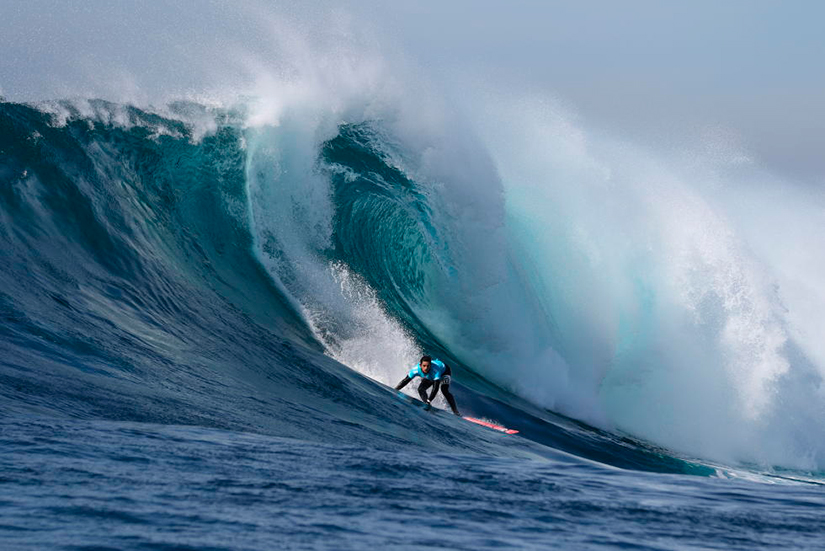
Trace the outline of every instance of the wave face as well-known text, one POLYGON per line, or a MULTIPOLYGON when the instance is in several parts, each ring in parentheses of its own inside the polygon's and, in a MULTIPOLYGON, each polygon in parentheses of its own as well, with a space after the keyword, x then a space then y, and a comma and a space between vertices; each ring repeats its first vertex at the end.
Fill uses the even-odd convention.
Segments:
POLYGON ((402 108, 330 130, 300 111, 286 112, 278 126, 250 139, 250 194, 258 257, 296 304, 329 354, 343 363, 387 384, 398 376, 387 368, 414 359, 416 346, 439 352, 481 380, 531 403, 612 430, 620 429, 685 453, 723 461, 821 469, 823 448, 811 428, 822 414, 822 348, 814 338, 821 320, 805 303, 823 303, 812 275, 822 268, 802 251, 818 248, 821 232, 802 234, 792 220, 801 215, 807 227, 821 227, 822 195, 770 178, 738 152, 715 149, 690 156, 657 154, 574 126, 563 111, 538 99, 488 95, 482 101, 464 97, 464 119, 431 121, 422 130, 402 108), (272 149, 271 143, 296 142, 295 135, 305 140, 299 154, 272 149))
POLYGON ((263 433, 320 442, 346 440, 352 444, 387 448, 401 445, 535 455, 541 447, 505 446, 458 425, 450 435, 437 423, 421 423, 424 412, 396 399, 387 390, 329 358, 317 334, 319 321, 307 318, 302 304, 280 287, 255 255, 256 246, 270 247, 252 232, 248 143, 253 137, 237 113, 189 104, 172 105, 167 116, 101 101, 30 106, 3 103, 0 112, 0 140, 2 185, 0 231, 4 261, 0 284, 0 410, 3 416, 37 415, 201 426, 263 433), (195 136, 196 121, 208 120, 209 134, 195 136))
POLYGON ((531 441, 621 466, 680 472, 692 469, 662 450, 613 433, 634 435, 685 455, 725 462, 821 470, 825 464, 821 430, 823 349, 815 340, 818 268, 786 245, 793 237, 810 246, 824 235, 804 236, 785 217, 798 216, 812 229, 821 226, 821 209, 793 188, 778 197, 771 181, 740 187, 739 173, 692 167, 706 181, 686 183, 683 166, 604 139, 591 140, 557 114, 528 102, 473 119, 471 114, 492 112, 468 102, 465 116, 414 125, 398 106, 376 113, 297 108, 282 110, 276 123, 256 120, 249 105, 217 109, 194 103, 171 103, 163 113, 99 101, 29 105, 0 103, 0 239, 5 263, 0 275, 0 370, 3 411, 211 426, 327 440, 332 427, 352 443, 392 446, 404 443, 499 453, 542 454, 530 442, 507 448, 470 434, 446 437, 435 428, 411 429, 410 419, 420 415, 368 379, 392 385, 424 349, 456 365, 459 400, 469 407, 494 399, 499 415, 534 432, 531 441))

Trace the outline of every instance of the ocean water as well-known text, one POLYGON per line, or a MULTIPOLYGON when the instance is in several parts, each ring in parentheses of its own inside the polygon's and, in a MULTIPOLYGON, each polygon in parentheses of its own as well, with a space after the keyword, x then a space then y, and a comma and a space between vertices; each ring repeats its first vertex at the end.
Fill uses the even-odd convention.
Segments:
POLYGON ((539 459, 417 449, 413 446, 381 449, 342 442, 328 443, 188 426, 102 421, 52 420, 25 418, 3 422, 3 543, 8 549, 309 549, 418 548, 425 546, 439 549, 564 548, 689 549, 822 548, 821 487, 807 484, 768 484, 764 481, 647 473, 618 469, 560 454, 539 459))
POLYGON ((357 87, 330 96, 318 92, 326 83, 292 84, 279 106, 247 96, 231 102, 174 101, 157 108, 89 99, 0 104, 0 549, 287 549, 440 548, 823 549, 825 441, 818 282, 823 268, 798 249, 815 250, 823 238, 822 198, 728 161, 677 161, 582 131, 541 102, 507 97, 467 97, 459 113, 416 102, 416 94, 357 87), (424 352, 439 357, 454 368, 453 390, 462 413, 493 420, 520 431, 511 437, 451 416, 442 397, 431 410, 392 388, 424 352))

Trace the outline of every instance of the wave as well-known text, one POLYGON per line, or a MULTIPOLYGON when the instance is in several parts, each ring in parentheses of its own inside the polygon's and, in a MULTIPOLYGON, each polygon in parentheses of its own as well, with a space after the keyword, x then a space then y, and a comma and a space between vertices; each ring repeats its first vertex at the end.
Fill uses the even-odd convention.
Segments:
MULTIPOLYGON (((258 256, 298 303, 328 352, 347 365, 386 383, 394 382, 388 367, 411 361, 416 345, 445 354, 468 373, 535 404, 611 430, 623 430, 685 453, 724 461, 819 469, 822 451, 812 428, 822 413, 820 348, 815 338, 819 317, 805 315, 802 300, 822 302, 810 275, 820 267, 804 259, 804 250, 816 250, 821 232, 800 235, 791 221, 803 215, 809 228, 821 224, 821 194, 772 178, 737 150, 660 154, 579 129, 562 110, 540 98, 488 95, 477 101, 464 97, 463 121, 446 116, 423 128, 410 122, 417 109, 393 109, 373 119, 350 123, 307 140, 299 163, 259 154, 253 139, 249 166, 279 166, 282 172, 251 180, 256 235, 277 236, 281 227, 301 228, 285 245, 259 242, 258 256), (800 267, 804 282, 784 262, 800 267), (354 327, 354 336, 338 330, 354 327)), ((310 125, 305 113, 285 116, 260 142, 267 145, 310 125)))
MULTIPOLYGON (((339 110, 304 99, 261 121, 254 100, 222 108, 180 101, 157 111, 99 101, 0 104, 0 236, 5 259, 0 288, 3 399, 10 412, 41 412, 265 430, 284 436, 325 438, 331 425, 370 445, 407 441, 447 447, 449 439, 426 428, 410 436, 408 416, 386 391, 339 364, 391 386, 424 349, 454 364, 467 407, 486 407, 523 427, 533 441, 606 463, 645 469, 706 472, 675 457, 821 470, 821 351, 814 339, 817 265, 793 272, 809 260, 786 246, 793 238, 813 247, 822 234, 803 237, 789 219, 800 216, 810 230, 822 221, 806 192, 786 187, 778 198, 775 181, 741 184, 742 169, 725 164, 670 162, 603 137, 591 139, 544 103, 496 98, 497 111, 467 102, 463 116, 429 110, 425 123, 410 105, 339 110)), ((460 446, 501 451, 498 444, 465 438, 460 446)))

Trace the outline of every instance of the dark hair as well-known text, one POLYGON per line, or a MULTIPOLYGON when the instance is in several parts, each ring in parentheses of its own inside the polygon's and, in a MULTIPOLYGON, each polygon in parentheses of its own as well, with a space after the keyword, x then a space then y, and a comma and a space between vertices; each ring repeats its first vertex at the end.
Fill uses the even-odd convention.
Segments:
POLYGON ((425 355, 420 359, 419 364, 420 364, 424 362, 428 362, 432 363, 432 359, 431 356, 427 355, 425 355))

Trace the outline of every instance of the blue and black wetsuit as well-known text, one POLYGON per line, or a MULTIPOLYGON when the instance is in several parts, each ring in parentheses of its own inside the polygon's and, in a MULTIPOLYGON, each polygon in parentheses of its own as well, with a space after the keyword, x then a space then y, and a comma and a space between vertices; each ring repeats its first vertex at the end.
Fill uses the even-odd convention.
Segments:
POLYGON ((417 389, 422 401, 429 403, 434 399, 440 387, 443 394, 455 415, 460 415, 456 405, 455 399, 448 389, 451 382, 451 368, 438 359, 432 359, 429 370, 426 374, 421 370, 420 363, 415 365, 409 372, 407 376, 396 386, 396 390, 400 390, 416 377, 421 377, 422 380, 417 389), (426 392, 431 387, 433 388, 428 399, 426 392))

